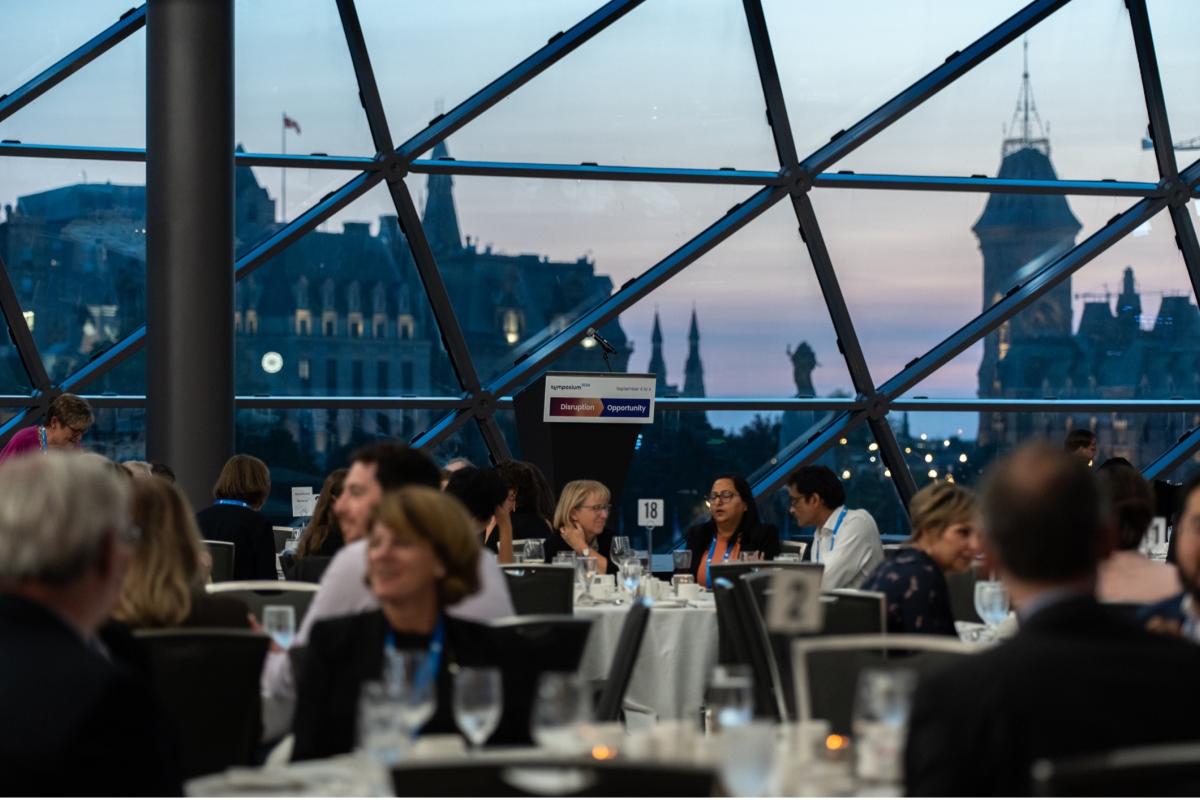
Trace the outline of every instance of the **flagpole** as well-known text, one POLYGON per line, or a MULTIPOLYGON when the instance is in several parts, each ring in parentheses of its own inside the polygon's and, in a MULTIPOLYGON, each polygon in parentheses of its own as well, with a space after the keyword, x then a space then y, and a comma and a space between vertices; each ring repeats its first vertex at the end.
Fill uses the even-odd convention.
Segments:
MULTIPOLYGON (((287 220, 286 189, 286 165, 281 168, 281 222, 286 224, 287 220)), ((283 111, 281 121, 281 154, 286 155, 286 120, 287 118, 286 111, 283 111)))

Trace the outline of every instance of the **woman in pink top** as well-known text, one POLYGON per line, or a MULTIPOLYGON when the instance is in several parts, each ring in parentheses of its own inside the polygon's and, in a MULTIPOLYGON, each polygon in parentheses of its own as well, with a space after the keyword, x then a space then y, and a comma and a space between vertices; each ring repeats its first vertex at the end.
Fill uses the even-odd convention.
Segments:
POLYGON ((45 451, 50 448, 78 448, 83 436, 93 423, 94 417, 89 404, 84 399, 72 394, 62 394, 52 399, 46 414, 46 424, 30 426, 19 430, 0 451, 0 462, 24 452, 45 451))
POLYGON ((1103 466, 1097 474, 1103 494, 1108 504, 1112 523, 1116 530, 1116 549, 1100 566, 1096 596, 1103 602, 1126 603, 1151 603, 1179 593, 1181 589, 1177 569, 1172 565, 1152 561, 1137 551, 1154 516, 1154 497, 1151 485, 1131 466, 1116 463, 1103 466))

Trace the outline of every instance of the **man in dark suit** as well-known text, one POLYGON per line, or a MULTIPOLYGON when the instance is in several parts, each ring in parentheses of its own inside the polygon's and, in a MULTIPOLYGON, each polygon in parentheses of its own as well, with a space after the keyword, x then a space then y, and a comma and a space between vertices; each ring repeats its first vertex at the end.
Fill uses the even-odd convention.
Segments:
POLYGON ((1112 528, 1086 464, 1055 448, 1036 445, 1023 448, 994 465, 983 486, 985 549, 999 569, 1022 624, 1014 639, 923 678, 914 699, 905 758, 907 792, 912 795, 1023 795, 1031 793, 1031 765, 1040 758, 1054 759, 1131 746, 1196 739, 1200 731, 1200 693, 1194 691, 1195 676, 1200 674, 1200 647, 1151 633, 1096 603, 1094 588, 1097 563, 1112 549, 1112 528), (1153 686, 1138 686, 1137 679, 1152 679, 1153 686))
POLYGON ((114 661, 95 635, 116 601, 137 539, 131 524, 128 480, 120 478, 100 456, 56 453, 17 457, 0 465, 0 654, 0 788, 8 795, 176 795, 182 792, 169 747, 164 742, 150 691, 131 673, 114 661))

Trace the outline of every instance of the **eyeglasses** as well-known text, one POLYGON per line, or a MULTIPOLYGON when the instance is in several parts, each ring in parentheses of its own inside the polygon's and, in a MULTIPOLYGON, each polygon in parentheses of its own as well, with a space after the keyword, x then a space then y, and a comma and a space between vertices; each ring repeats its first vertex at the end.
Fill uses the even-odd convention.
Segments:
POLYGON ((65 426, 71 431, 71 435, 69 441, 74 442, 79 442, 88 429, 87 427, 79 428, 72 426, 65 426))
POLYGON ((739 496, 736 492, 728 491, 723 491, 721 492, 704 494, 704 499, 711 504, 719 500, 722 503, 728 503, 735 497, 739 496))
POLYGON ((590 510, 596 513, 605 513, 610 511, 612 507, 611 504, 597 504, 595 505, 582 505, 575 507, 578 509, 583 509, 590 510))
POLYGON ((797 496, 789 496, 789 501, 788 505, 789 509, 794 509, 803 502, 807 499, 804 495, 799 495, 797 496))

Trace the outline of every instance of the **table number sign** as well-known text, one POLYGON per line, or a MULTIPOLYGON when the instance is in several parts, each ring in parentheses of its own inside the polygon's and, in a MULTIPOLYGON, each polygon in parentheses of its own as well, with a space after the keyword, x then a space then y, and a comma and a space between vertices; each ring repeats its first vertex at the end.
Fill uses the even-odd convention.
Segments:
POLYGON ((766 618, 768 630, 772 633, 791 634, 814 633, 819 632, 823 624, 823 606, 820 596, 822 574, 817 570, 780 570, 773 573, 768 597, 766 618))

